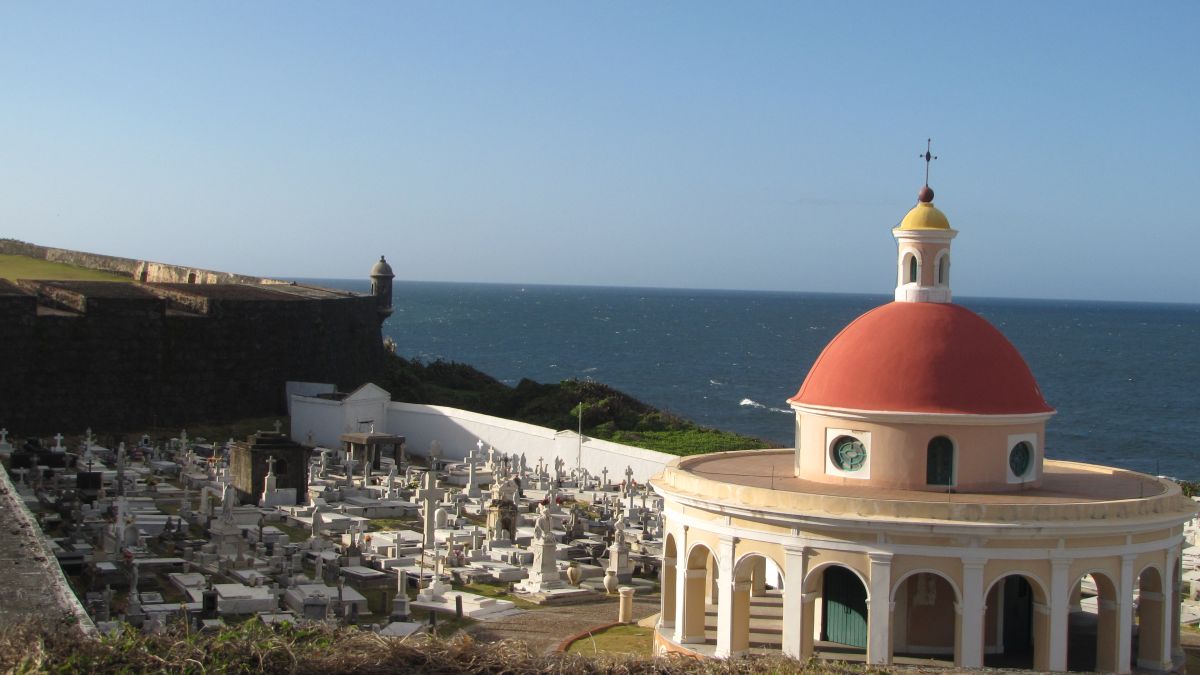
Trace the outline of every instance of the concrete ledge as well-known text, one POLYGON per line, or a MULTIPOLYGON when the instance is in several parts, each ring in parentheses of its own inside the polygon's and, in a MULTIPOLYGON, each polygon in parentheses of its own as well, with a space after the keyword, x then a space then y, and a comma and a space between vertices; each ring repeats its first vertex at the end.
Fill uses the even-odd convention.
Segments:
MULTIPOLYGON (((24 530, 26 535, 37 547, 37 555, 27 560, 30 571, 25 574, 39 574, 43 580, 39 590, 48 595, 57 607, 67 614, 75 618, 80 629, 85 635, 92 636, 97 634, 96 626, 74 593, 35 517, 25 505, 10 480, 6 470, 0 467, 0 520, 6 529, 14 531, 24 530)), ((50 618, 44 600, 34 599, 31 603, 21 596, 21 591, 12 584, 0 585, 0 605, 10 610, 17 609, 17 613, 21 613, 22 605, 28 605, 28 618, 50 618)), ((7 578, 13 570, 2 570, 7 578)))

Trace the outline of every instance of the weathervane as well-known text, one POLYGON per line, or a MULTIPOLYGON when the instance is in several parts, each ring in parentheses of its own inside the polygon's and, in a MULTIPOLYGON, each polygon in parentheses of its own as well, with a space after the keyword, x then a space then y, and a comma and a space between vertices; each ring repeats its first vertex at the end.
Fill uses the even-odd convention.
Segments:
POLYGON ((924 159, 926 163, 925 172, 925 185, 928 186, 929 182, 929 170, 931 161, 939 158, 931 153, 931 139, 927 139, 927 149, 924 154, 918 156, 924 159))

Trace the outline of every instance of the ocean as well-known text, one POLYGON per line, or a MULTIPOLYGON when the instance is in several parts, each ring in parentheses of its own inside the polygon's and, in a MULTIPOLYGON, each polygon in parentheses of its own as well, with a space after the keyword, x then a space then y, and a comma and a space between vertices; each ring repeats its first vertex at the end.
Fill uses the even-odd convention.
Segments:
MULTIPOLYGON (((860 313, 891 300, 890 296, 738 291, 456 283, 395 282, 393 314, 383 332, 396 341, 400 355, 425 360, 443 359, 468 363, 511 385, 523 377, 550 383, 572 378, 591 379, 616 387, 648 403, 705 425, 792 445, 792 415, 785 399, 795 394, 824 345, 860 313)), ((1047 425, 1047 457, 1098 463, 1200 481, 1200 305, 1184 305, 966 298, 955 299, 997 326, 1024 356, 1056 414, 1047 425)), ((369 283, 356 280, 312 280, 325 285, 366 292, 369 283)))

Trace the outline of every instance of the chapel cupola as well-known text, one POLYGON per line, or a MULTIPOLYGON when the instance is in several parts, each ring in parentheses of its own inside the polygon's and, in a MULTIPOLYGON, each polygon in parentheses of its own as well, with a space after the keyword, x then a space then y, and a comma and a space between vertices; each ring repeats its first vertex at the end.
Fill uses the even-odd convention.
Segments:
POLYGON ((896 302, 924 302, 947 303, 952 301, 950 282, 950 242, 958 233, 952 229, 946 216, 933 203, 934 193, 928 182, 929 161, 937 158, 931 154, 927 145, 927 151, 922 156, 926 161, 926 181, 918 196, 918 202, 905 216, 898 227, 893 229, 893 234, 898 243, 898 272, 895 298, 896 302))

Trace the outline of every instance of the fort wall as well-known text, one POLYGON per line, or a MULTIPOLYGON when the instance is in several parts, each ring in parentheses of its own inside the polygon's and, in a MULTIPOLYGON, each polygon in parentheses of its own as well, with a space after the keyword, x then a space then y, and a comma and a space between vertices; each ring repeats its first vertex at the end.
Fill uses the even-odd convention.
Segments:
POLYGON ((288 380, 330 382, 347 391, 378 376, 383 367, 380 308, 377 297, 203 270, 54 249, 5 240, 0 242, 0 253, 13 253, 122 273, 147 271, 148 279, 192 278, 192 282, 149 281, 115 282, 0 280, 0 425, 22 435, 81 432, 85 429, 120 431, 286 413, 285 387, 288 380))

